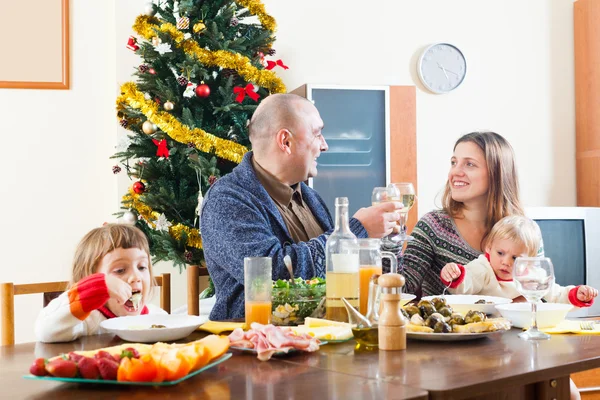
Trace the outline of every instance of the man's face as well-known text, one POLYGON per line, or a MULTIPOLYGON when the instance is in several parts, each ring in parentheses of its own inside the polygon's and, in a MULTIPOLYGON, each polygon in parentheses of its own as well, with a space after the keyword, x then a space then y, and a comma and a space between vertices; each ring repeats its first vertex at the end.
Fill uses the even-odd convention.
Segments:
POLYGON ((302 110, 299 114, 300 118, 298 122, 297 127, 292 133, 292 142, 291 149, 293 157, 294 166, 297 170, 297 176, 298 182, 307 180, 308 178, 317 176, 317 159, 323 151, 327 150, 328 146, 321 132, 324 125, 322 120, 316 108, 311 103, 306 103, 302 105, 302 110))

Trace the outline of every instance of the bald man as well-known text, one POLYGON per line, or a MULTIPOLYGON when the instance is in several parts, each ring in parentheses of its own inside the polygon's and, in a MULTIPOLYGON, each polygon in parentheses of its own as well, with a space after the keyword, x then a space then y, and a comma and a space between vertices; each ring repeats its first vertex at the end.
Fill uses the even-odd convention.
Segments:
MULTIPOLYGON (((325 244, 334 227, 333 221, 324 202, 318 194, 303 182, 317 175, 317 157, 329 148, 322 134, 323 122, 317 110, 310 101, 292 94, 274 94, 263 100, 254 113, 249 126, 249 137, 253 151, 246 154, 240 164, 229 174, 218 180, 206 193, 201 216, 201 227, 205 260, 216 290, 216 303, 210 315, 210 320, 218 320, 244 317, 244 272, 243 261, 245 257, 272 257, 272 279, 289 279, 290 275, 283 261, 284 255, 291 255, 294 276, 306 279, 325 276, 325 244)), ((350 229, 359 238, 371 237, 380 238, 391 233, 399 217, 400 203, 385 203, 358 210, 350 221, 350 229)))

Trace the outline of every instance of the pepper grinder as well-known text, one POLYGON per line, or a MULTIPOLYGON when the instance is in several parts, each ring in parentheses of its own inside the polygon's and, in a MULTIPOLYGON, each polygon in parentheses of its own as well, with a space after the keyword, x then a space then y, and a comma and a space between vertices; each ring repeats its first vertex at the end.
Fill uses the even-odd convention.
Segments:
POLYGON ((381 289, 381 300, 383 303, 383 309, 379 317, 378 335, 379 341, 379 350, 402 350, 406 349, 406 318, 402 315, 400 307, 401 293, 401 288, 405 283, 405 279, 402 275, 395 273, 382 274, 378 279, 378 283, 381 289))

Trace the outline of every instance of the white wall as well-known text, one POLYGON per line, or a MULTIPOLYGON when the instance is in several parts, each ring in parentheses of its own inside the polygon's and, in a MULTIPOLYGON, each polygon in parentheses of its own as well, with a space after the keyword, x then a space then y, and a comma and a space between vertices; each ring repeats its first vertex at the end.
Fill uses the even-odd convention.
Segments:
MULTIPOLYGON (((510 140, 518 157, 523 202, 529 206, 575 206, 575 165, 572 0, 503 0, 473 0, 437 1, 381 0, 376 2, 304 0, 301 5, 279 0, 263 0, 268 11, 278 22, 275 59, 282 58, 290 70, 277 70, 290 91, 303 83, 386 85, 417 85, 418 183, 421 214, 431 209, 445 179, 453 143, 461 134, 480 129, 492 129, 510 140), (433 95, 422 90, 415 74, 415 59, 426 45, 440 41, 453 43, 463 51, 468 61, 468 74, 462 86, 448 95, 433 95)), ((122 176, 116 179, 110 171, 117 134, 122 134, 113 112, 119 84, 130 79, 132 68, 138 65, 135 55, 124 47, 136 14, 142 13, 145 0, 93 2, 71 0, 72 90, 64 91, 0 90, 0 112, 5 141, 0 166, 3 178, 0 188, 3 222, 0 241, 4 257, 1 281, 27 282, 68 279, 73 248, 84 233, 112 217, 129 182, 122 176)), ((31 299, 17 299, 17 340, 33 341, 32 325, 42 300, 33 295, 31 299)), ((173 272, 173 308, 185 303, 185 278, 168 265, 157 266, 158 272, 173 272)))

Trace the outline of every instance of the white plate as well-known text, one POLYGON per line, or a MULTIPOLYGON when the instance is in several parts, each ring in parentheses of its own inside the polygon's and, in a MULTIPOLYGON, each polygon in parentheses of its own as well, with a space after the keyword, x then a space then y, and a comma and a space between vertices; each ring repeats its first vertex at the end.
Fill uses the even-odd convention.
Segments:
POLYGON ((504 332, 504 330, 499 330, 499 331, 479 333, 437 333, 415 332, 407 332, 407 338, 412 339, 426 341, 464 341, 482 338, 495 334, 499 332, 504 332))
POLYGON ((413 294, 403 293, 402 292, 401 297, 400 305, 403 306, 407 304, 411 301, 417 297, 413 294))
MULTIPOLYGON (((464 315, 470 310, 483 312, 486 314, 498 314, 495 305, 498 304, 507 304, 512 302, 512 299, 503 298, 501 297, 477 295, 445 295, 446 303, 450 305, 453 310, 464 315), (482 299, 487 302, 491 302, 494 304, 475 304, 475 302, 482 299)), ((421 299, 432 300, 433 298, 442 297, 438 295, 439 296, 426 296, 421 299)))
POLYGON ((198 326, 208 321, 208 316, 192 316, 188 315, 148 314, 149 315, 129 316, 108 319, 100 323, 101 327, 127 341, 134 342, 143 342, 147 343, 163 341, 174 341, 185 337, 192 333, 198 326), (164 325, 166 328, 149 328, 153 325, 164 325))

